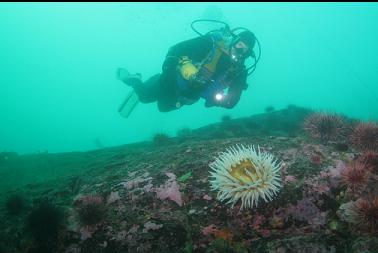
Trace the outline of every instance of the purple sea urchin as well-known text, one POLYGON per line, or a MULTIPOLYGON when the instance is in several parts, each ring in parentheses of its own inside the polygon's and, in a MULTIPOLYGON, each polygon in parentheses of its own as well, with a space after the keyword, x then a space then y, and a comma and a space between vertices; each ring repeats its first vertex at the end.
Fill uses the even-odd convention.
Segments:
POLYGON ((257 205, 260 198, 267 202, 271 200, 281 187, 281 183, 280 172, 281 164, 277 162, 272 155, 261 151, 258 146, 257 150, 252 146, 243 147, 244 145, 228 148, 226 152, 222 152, 210 166, 211 170, 211 189, 218 191, 217 198, 222 201, 228 200, 227 204, 232 202, 232 207, 241 199, 241 209, 246 208, 252 208, 257 205))
POLYGON ((378 173, 378 152, 372 151, 368 151, 364 153, 363 153, 361 157, 358 159, 363 163, 365 163, 367 167, 368 167, 370 171, 374 173, 378 173))
POLYGON ((341 177, 343 184, 347 186, 349 188, 355 193, 360 190, 364 188, 367 184, 369 179, 369 168, 367 168, 366 164, 363 163, 358 161, 353 161, 347 165, 341 172, 341 177))
POLYGON ((369 123, 361 123, 357 125, 354 129, 351 139, 352 143, 359 148, 365 150, 371 150, 378 151, 378 124, 371 122, 369 123))
POLYGON ((376 195, 375 197, 361 198, 354 202, 352 202, 344 207, 345 218, 347 221, 356 225, 360 228, 369 232, 374 233, 378 233, 378 198, 376 195))
POLYGON ((338 139, 344 137, 346 130, 345 126, 344 121, 341 117, 336 115, 324 113, 313 113, 305 119, 304 128, 311 136, 315 138, 319 138, 323 140, 331 140, 338 139))

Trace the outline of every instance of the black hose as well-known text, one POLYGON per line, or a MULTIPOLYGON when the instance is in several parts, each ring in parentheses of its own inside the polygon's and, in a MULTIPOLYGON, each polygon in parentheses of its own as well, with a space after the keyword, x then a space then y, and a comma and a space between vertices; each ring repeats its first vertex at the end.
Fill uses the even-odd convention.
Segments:
POLYGON ((252 74, 255 71, 257 63, 259 62, 261 55, 261 46, 257 38, 255 36, 255 39, 258 45, 259 49, 259 53, 257 57, 253 57, 254 61, 255 61, 253 65, 248 68, 247 69, 247 74, 248 76, 252 74))
POLYGON ((194 28, 194 24, 200 22, 211 22, 220 23, 224 25, 226 26, 224 27, 229 27, 228 24, 222 21, 209 19, 196 19, 198 20, 194 20, 191 24, 191 27, 193 31, 197 33, 198 35, 203 36, 203 34, 199 32, 194 28))

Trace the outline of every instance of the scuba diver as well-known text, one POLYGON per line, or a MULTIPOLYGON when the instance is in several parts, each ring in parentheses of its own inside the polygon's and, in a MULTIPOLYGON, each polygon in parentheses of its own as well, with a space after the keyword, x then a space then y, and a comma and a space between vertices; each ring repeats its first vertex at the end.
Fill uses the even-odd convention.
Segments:
POLYGON ((151 77, 147 81, 143 82, 139 73, 135 74, 130 74, 126 69, 120 68, 117 71, 117 78, 134 89, 121 106, 119 111, 122 115, 122 110, 128 110, 125 114, 128 116, 139 101, 143 103, 148 103, 157 102, 159 111, 166 112, 178 109, 184 105, 190 105, 196 102, 201 98, 205 99, 205 107, 211 107, 216 106, 230 109, 234 107, 240 99, 242 93, 247 87, 247 78, 255 69, 261 54, 260 46, 256 38, 252 32, 245 28, 236 28, 231 30, 227 24, 223 22, 214 20, 197 20, 192 23, 192 29, 200 35, 199 37, 178 43, 169 49, 162 67, 162 72, 151 77), (193 28, 194 23, 204 21, 217 22, 226 25, 222 29, 210 31, 204 35, 193 28), (249 68, 245 67, 245 62, 250 56, 254 62, 249 68), (257 58, 253 49, 257 41, 259 48, 259 54, 257 58), (234 32, 238 30, 243 30, 237 34, 234 32))

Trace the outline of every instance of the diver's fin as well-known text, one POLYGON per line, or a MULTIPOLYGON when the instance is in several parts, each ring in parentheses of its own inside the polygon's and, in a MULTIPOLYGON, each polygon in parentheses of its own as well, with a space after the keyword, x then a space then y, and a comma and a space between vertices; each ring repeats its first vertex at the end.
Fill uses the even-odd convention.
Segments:
POLYGON ((126 98, 119 108, 118 111, 124 118, 128 118, 131 113, 137 105, 140 102, 136 93, 133 88, 132 92, 131 90, 126 97, 126 98))
POLYGON ((129 73, 126 69, 122 68, 118 68, 116 72, 116 75, 117 79, 121 81, 130 86, 138 85, 138 84, 142 83, 142 77, 140 73, 132 74, 129 73))
POLYGON ((117 79, 122 81, 130 76, 130 74, 126 69, 122 68, 118 68, 116 72, 116 77, 117 79))

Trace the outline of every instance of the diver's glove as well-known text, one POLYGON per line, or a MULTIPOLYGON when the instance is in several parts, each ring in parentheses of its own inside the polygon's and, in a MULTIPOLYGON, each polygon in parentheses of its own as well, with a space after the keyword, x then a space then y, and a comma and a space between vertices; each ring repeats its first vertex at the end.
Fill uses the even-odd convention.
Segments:
POLYGON ((178 64, 180 73, 183 78, 184 79, 188 81, 190 86, 191 87, 195 89, 201 89, 205 87, 209 84, 209 80, 204 77, 201 72, 202 72, 201 69, 198 69, 187 56, 184 56, 179 59, 178 64))
POLYGON ((198 73, 198 69, 197 68, 192 62, 189 57, 185 56, 183 56, 179 59, 178 63, 178 67, 182 77, 186 80, 190 80, 194 78, 194 76, 198 73))

